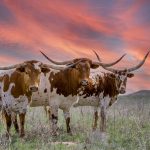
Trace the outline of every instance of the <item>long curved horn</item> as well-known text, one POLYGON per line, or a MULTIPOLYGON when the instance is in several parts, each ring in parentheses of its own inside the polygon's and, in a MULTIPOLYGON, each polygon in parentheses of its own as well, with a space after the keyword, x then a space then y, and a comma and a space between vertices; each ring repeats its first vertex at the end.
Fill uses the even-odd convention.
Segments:
POLYGON ((51 62, 57 65, 67 65, 68 67, 72 67, 76 65, 77 64, 82 61, 87 61, 85 60, 90 61, 92 61, 90 59, 86 58, 76 58, 72 60, 68 61, 61 62, 57 62, 48 57, 47 55, 40 51, 46 59, 47 59, 51 62))
POLYGON ((60 70, 64 70, 69 67, 65 67, 55 66, 48 64, 43 64, 42 67, 51 68, 51 69, 60 70))
POLYGON ((99 62, 102 62, 99 56, 96 52, 97 51, 92 50, 95 54, 99 62))
POLYGON ((124 69, 120 70, 122 69, 118 70, 120 69, 115 69, 111 68, 103 67, 104 69, 112 72, 115 73, 116 71, 121 72, 125 71, 126 70, 129 72, 131 72, 138 69, 139 68, 143 65, 150 52, 150 51, 148 52, 147 53, 143 59, 139 64, 134 67, 128 69, 124 69))
POLYGON ((55 61, 50 58, 44 53, 41 51, 40 51, 43 56, 51 62, 57 65, 65 65, 69 64, 74 63, 74 59, 72 60, 71 60, 60 62, 55 61))
POLYGON ((13 65, 5 67, 0 67, 0 70, 7 70, 16 68, 22 66, 24 64, 15 64, 17 65, 13 65))
POLYGON ((98 54, 94 51, 93 51, 95 54, 99 62, 97 63, 104 68, 104 67, 108 67, 112 66, 116 64, 120 61, 122 60, 122 58, 127 54, 124 54, 117 60, 111 63, 107 63, 106 65, 106 63, 102 63, 100 58, 98 54))
POLYGON ((148 56, 150 52, 149 50, 143 59, 139 64, 134 67, 128 69, 129 72, 135 71, 136 70, 142 66, 145 62, 145 61, 148 56))
POLYGON ((117 72, 115 71, 119 71, 118 70, 111 68, 104 67, 102 66, 105 70, 115 73, 117 72))
POLYGON ((55 66, 48 64, 43 64, 43 67, 46 67, 51 68, 57 70, 65 70, 70 68, 74 66, 83 60, 81 60, 77 61, 77 62, 64 67, 56 66, 55 66))

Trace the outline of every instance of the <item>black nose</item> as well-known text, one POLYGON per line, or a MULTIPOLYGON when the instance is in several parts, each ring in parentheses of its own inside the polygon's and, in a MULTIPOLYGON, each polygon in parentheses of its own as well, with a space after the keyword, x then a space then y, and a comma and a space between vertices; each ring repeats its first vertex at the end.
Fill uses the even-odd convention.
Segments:
POLYGON ((32 86, 34 87, 31 87, 29 88, 31 92, 35 92, 38 91, 38 87, 32 86))
POLYGON ((86 80, 82 80, 81 83, 82 86, 87 86, 88 85, 88 81, 86 80))
POLYGON ((124 88, 121 88, 120 93, 120 94, 124 94, 126 92, 124 88))

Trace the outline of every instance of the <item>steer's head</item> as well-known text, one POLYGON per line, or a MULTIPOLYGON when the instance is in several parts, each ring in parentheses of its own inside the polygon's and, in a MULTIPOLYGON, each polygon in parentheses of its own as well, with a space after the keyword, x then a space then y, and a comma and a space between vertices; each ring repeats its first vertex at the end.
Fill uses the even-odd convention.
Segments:
MULTIPOLYGON (((83 85, 81 86, 86 86, 90 82, 89 77, 90 73, 90 69, 95 69, 99 67, 100 66, 109 67, 116 64, 117 63, 124 57, 124 55, 116 61, 111 63, 106 63, 108 64, 101 62, 95 62, 90 59, 86 58, 79 58, 67 61, 59 62, 53 60, 46 55, 42 52, 41 52, 49 61, 57 65, 66 65, 66 69, 75 69, 78 74, 79 80, 79 84, 83 85)), ((96 54, 95 51, 94 53, 96 54)))
POLYGON ((112 76, 110 77, 114 79, 117 90, 120 94, 122 94, 126 93, 126 86, 128 77, 129 78, 131 78, 135 75, 132 73, 128 72, 128 70, 126 69, 124 70, 120 71, 122 70, 117 70, 114 72, 112 73, 114 74, 109 74, 112 76))
POLYGON ((117 89, 120 94, 124 94, 126 92, 126 88, 127 80, 128 78, 132 78, 134 75, 132 72, 140 68, 144 63, 147 57, 150 52, 148 52, 140 63, 134 67, 126 69, 120 70, 115 69, 111 68, 103 67, 105 69, 113 73, 111 77, 112 78, 116 79, 115 80, 116 85, 117 89))
POLYGON ((35 92, 37 91, 39 86, 40 78, 41 73, 45 73, 49 72, 49 68, 43 67, 41 62, 36 61, 32 60, 33 61, 29 61, 23 62, 25 63, 17 68, 16 67, 16 71, 21 73, 24 79, 24 84, 26 89, 31 92, 35 92))
POLYGON ((90 69, 95 69, 99 67, 99 64, 96 63, 91 61, 92 60, 85 58, 81 58, 83 59, 74 59, 72 64, 71 62, 69 65, 73 64, 72 65, 74 66, 70 67, 76 71, 78 75, 78 80, 80 85, 81 84, 83 86, 85 86, 89 84, 90 69))

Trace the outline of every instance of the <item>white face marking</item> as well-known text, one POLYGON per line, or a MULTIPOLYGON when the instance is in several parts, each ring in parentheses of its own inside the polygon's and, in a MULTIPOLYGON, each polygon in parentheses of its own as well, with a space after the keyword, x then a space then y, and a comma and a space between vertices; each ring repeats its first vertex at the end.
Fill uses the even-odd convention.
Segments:
POLYGON ((32 94, 30 105, 32 107, 41 106, 45 105, 43 106, 48 106, 49 104, 50 87, 49 81, 49 77, 50 73, 48 73, 50 72, 46 73, 46 77, 44 73, 41 73, 40 76, 40 82, 38 87, 38 91, 33 93, 32 94), (47 92, 45 93, 44 91, 46 88, 47 92))
POLYGON ((118 75, 118 77, 121 82, 119 89, 120 91, 123 87, 123 89, 127 89, 126 88, 125 80, 127 79, 127 73, 124 75, 118 75))
POLYGON ((120 75, 120 80, 123 82, 126 78, 128 76, 124 75, 120 75))
POLYGON ((40 69, 41 62, 36 62, 38 63, 34 63, 34 67, 36 70, 40 70, 41 68, 40 69))

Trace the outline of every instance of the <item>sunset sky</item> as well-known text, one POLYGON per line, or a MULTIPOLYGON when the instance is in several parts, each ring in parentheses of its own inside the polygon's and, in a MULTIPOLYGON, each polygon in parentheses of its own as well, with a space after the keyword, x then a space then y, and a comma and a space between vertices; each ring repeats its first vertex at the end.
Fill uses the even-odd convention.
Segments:
MULTIPOLYGON (((52 58, 58 61, 72 59, 76 57, 88 57, 96 61, 96 58, 92 50, 97 51, 104 62, 110 62, 116 59, 123 54, 127 52, 127 56, 114 68, 123 68, 136 65, 150 49, 150 0, 74 0, 53 0, 55 1, 47 0, 0 0, 0 66, 3 66, 17 63, 25 60, 36 59, 48 63, 39 52, 39 50, 43 50, 48 55, 52 58)), ((135 71, 135 77, 128 80, 127 89, 128 93, 144 89, 150 89, 150 55, 144 65, 144 66, 137 71, 135 71)), ((101 67, 99 69, 95 71, 101 71, 101 67)))

